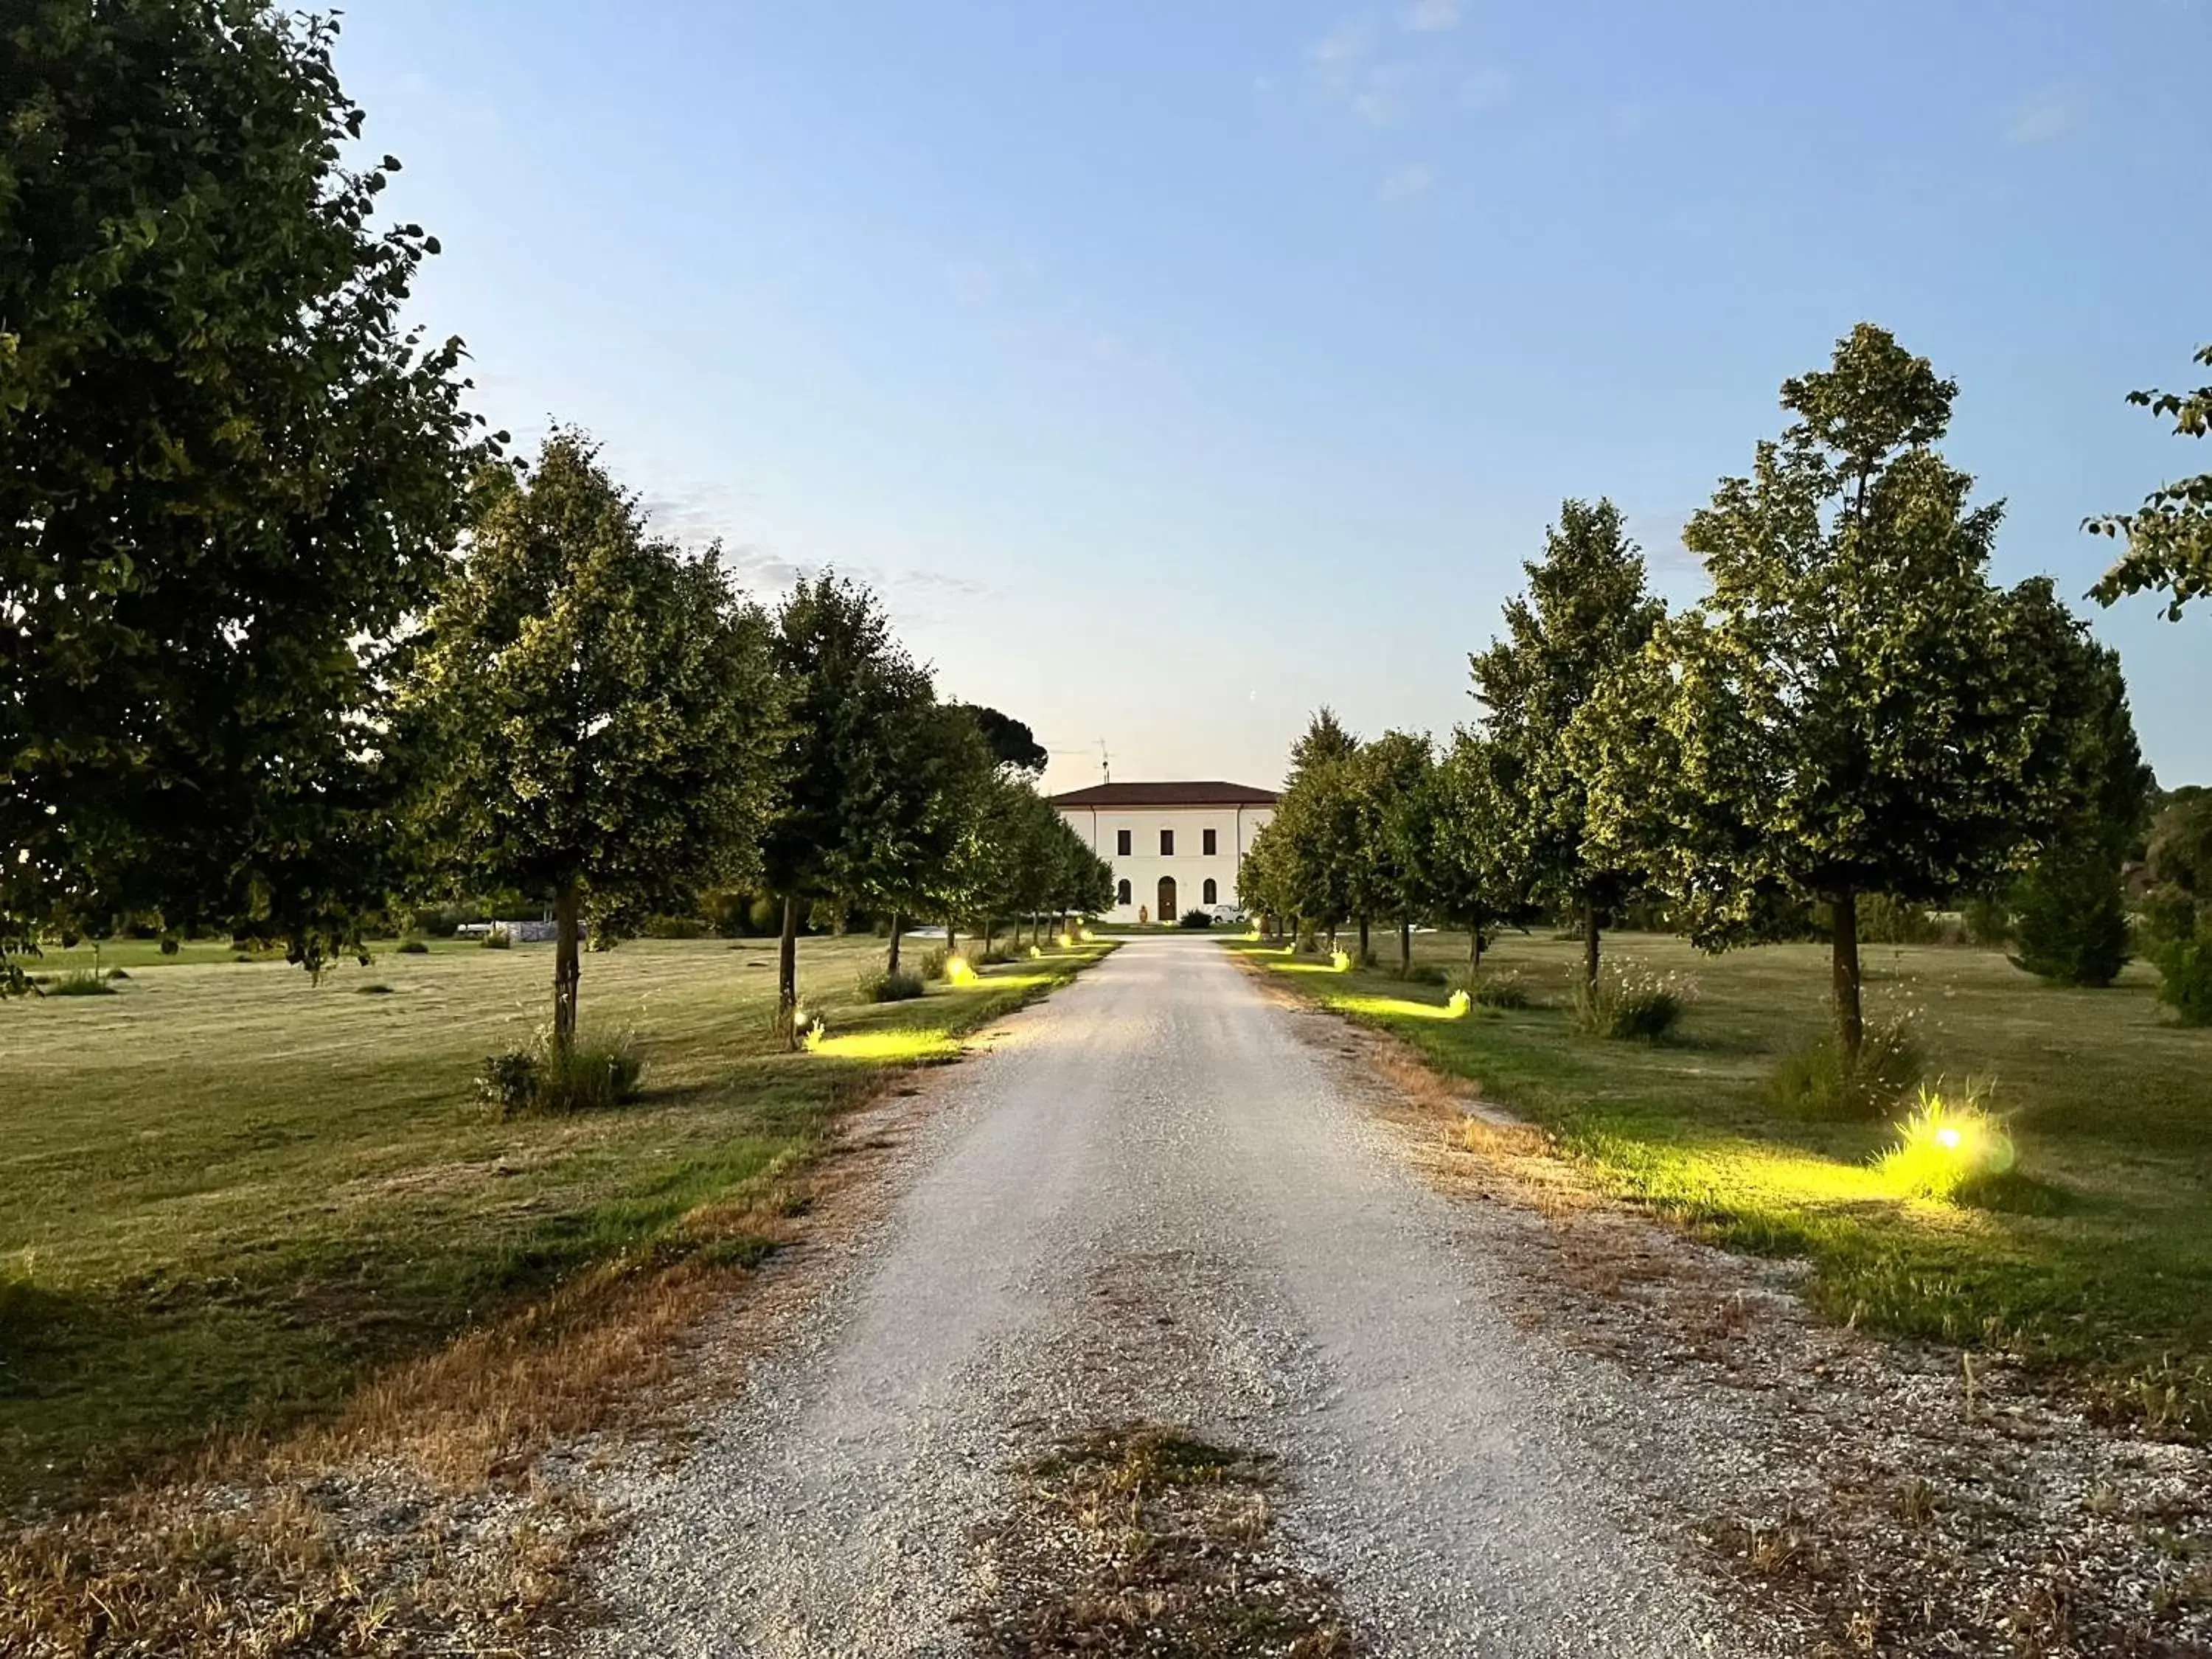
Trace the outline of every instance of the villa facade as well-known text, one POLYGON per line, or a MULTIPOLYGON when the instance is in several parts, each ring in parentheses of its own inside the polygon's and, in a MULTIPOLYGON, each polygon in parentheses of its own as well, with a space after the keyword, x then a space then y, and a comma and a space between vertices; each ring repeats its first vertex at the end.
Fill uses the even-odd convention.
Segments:
POLYGON ((1107 782, 1054 797, 1053 804, 1091 849, 1115 870, 1115 904, 1104 919, 1119 923, 1173 922, 1190 909, 1237 904, 1237 878, 1243 859, 1259 828, 1271 819, 1279 798, 1273 791, 1223 781, 1107 782))

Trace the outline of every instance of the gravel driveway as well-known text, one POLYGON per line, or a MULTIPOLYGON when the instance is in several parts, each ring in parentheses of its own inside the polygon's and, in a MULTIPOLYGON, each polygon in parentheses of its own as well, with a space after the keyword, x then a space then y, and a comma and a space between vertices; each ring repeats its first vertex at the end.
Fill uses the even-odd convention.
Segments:
POLYGON ((994 1052, 932 1077, 890 1205, 830 1263, 769 1350, 742 1358, 747 1378, 675 1469, 622 1476, 612 1502, 629 1526, 592 1587, 611 1618, 589 1640, 602 1653, 880 1656, 972 1653, 976 1612, 1012 1592, 985 1540, 1018 1505, 1023 1469, 1067 1439, 1122 1424, 1164 1424, 1269 1461, 1275 1547, 1333 1589, 1358 1650, 1390 1655, 1698 1655, 1737 1651, 1729 1619, 1634 1525, 1609 1403, 1592 1391, 1618 1385, 1511 1318, 1485 1233, 1522 1224, 1436 1194, 1378 1139, 1336 1057, 1205 939, 1133 941, 1067 990, 1010 1022, 994 1052))

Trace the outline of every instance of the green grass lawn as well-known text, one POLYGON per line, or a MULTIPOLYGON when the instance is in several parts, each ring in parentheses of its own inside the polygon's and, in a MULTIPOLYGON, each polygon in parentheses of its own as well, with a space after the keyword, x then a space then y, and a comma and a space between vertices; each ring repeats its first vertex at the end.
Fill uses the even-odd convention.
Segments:
MULTIPOLYGON (((316 986, 297 968, 202 958, 131 960, 116 996, 0 1003, 0 1503, 106 1476, 216 1428, 281 1425, 331 1406, 372 1366, 425 1352, 586 1264, 628 1251, 671 1257, 698 1245, 684 1220, 702 1205, 740 1203, 817 1149, 836 1107, 862 1073, 956 1054, 960 1036, 1058 982, 1110 946, 1055 952, 902 1005, 860 1006, 854 987, 883 946, 860 938, 802 942, 802 996, 829 1018, 830 1037, 816 1053, 782 1054, 771 1036, 775 941, 635 942, 584 958, 584 1025, 634 1030, 647 1065, 642 1099, 604 1114, 492 1122, 474 1100, 473 1075, 483 1055, 526 1044, 548 1012, 552 947, 452 945, 339 967, 316 986)), ((709 1248, 744 1250, 746 1241, 717 1236, 709 1248)))
MULTIPOLYGON (((1737 1248, 1809 1260, 1811 1299, 1827 1314, 1887 1330, 2010 1351, 2080 1375, 2109 1409, 2162 1425, 2212 1433, 2212 1030, 2184 1029, 2153 999, 2149 970, 2135 966, 2109 991, 2067 990, 2032 979, 1994 951, 1941 947, 1867 947, 1869 1013, 1916 1006, 1932 1072, 1994 1081, 1996 1109, 2008 1116, 2021 1161, 1996 1210, 1906 1201, 1870 1167, 1893 1139, 1887 1125, 1797 1122, 1766 1103, 1763 1085, 1783 1055, 1813 1041, 1825 1027, 1828 965, 1824 947, 1779 945, 1707 957, 1673 938, 1622 934, 1607 938, 1610 956, 1693 976, 1700 991, 1675 1040, 1658 1044, 1589 1038, 1573 1030, 1564 1011, 1579 946, 1571 941, 1508 934, 1486 959, 1486 971, 1517 970, 1536 988, 1544 1006, 1442 1018, 1445 992, 1374 972, 1338 974, 1258 946, 1232 943, 1289 985, 1353 1018, 1395 1032, 1443 1070, 1479 1081, 1486 1095, 1547 1128, 1609 1189, 1737 1248)), ((1462 963, 1465 935, 1417 935, 1418 963, 1462 963)), ((1385 963, 1395 963, 1395 937, 1376 937, 1385 963)))

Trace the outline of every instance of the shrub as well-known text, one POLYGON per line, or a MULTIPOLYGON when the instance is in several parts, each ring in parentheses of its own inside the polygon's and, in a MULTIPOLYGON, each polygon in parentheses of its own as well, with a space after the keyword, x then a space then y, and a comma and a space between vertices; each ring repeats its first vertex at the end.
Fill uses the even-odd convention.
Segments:
POLYGON ((614 1107, 633 1098, 642 1075, 643 1065, 627 1034, 607 1037, 580 1037, 563 1053, 543 1039, 531 1049, 512 1051, 486 1058, 477 1080, 478 1095, 496 1118, 531 1114, 561 1115, 614 1107))
POLYGON ((113 986, 97 969, 78 969, 65 971, 55 976, 44 986, 44 994, 50 996, 88 996, 117 994, 113 986))
POLYGON ((2156 958, 2161 975, 2158 998, 2177 1011, 2184 1024, 2193 1026, 2212 1025, 2212 915, 2199 920, 2192 933, 2160 946, 2156 958))
POLYGON ((1212 925, 1212 919, 1210 913, 1201 908, 1194 908, 1183 913, 1180 919, 1179 925, 1182 928, 1194 930, 1209 929, 1212 925))
POLYGON ((1589 1034, 1614 1038, 1656 1041, 1671 1032, 1696 994, 1693 982, 1676 976, 1658 975, 1632 964, 1609 963, 1601 969, 1595 987, 1577 979, 1572 1003, 1572 1017, 1577 1028, 1589 1034))
POLYGON ((988 966, 1009 964, 1016 959, 1011 948, 995 947, 981 953, 976 959, 981 965, 988 966))
POLYGON ((647 919, 640 929, 640 937, 654 939, 693 940, 706 938, 708 932, 708 924, 696 917, 669 915, 657 915, 647 919))
POLYGON ((2130 936, 2118 853, 2092 844, 2062 844, 2049 850, 2014 890, 2016 951, 2010 957, 2014 965, 2038 976, 2069 985, 2102 987, 2111 984, 2129 960, 2130 936))
POLYGON ((1942 942, 1942 927, 1927 908, 1904 901, 1889 895, 1876 893, 1859 896, 1856 904, 1858 937, 1863 944, 1927 944, 1942 942))
POLYGON ((746 915, 746 925, 750 933, 757 936, 780 936, 781 928, 782 903, 772 896, 763 895, 752 900, 746 915))
POLYGON ((1406 983, 1442 987, 1449 981, 1446 970, 1439 966, 1415 963, 1401 969, 1392 969, 1392 976, 1406 983))
POLYGON ((425 941, 416 939, 401 940, 397 948, 399 954, 424 955, 428 954, 429 947, 425 941))
POLYGON ((866 1003, 888 1003, 918 999, 927 994, 923 975, 902 967, 894 970, 882 970, 863 977, 858 987, 859 1000, 866 1003))
POLYGON ((1468 969, 1455 969, 1446 975, 1445 982, 1456 993, 1463 993, 1474 1006, 1504 1010, 1525 1009, 1534 1006, 1534 997, 1526 981, 1516 971, 1487 974, 1471 973, 1468 969))
POLYGON ((510 934, 501 930, 485 933, 480 942, 482 947, 489 950, 507 950, 513 947, 513 939, 510 934))
POLYGON ((1920 1085, 1914 1107, 1899 1127, 1899 1144, 1879 1158, 1876 1170, 1908 1195, 1939 1200, 1954 1200, 1970 1196, 1977 1187, 1993 1182, 2010 1173, 2017 1155, 2006 1126, 1988 1109, 1989 1086, 1969 1083, 1962 1092, 1946 1094, 1941 1086, 1920 1085))
POLYGON ((107 969, 105 977, 111 981, 127 981, 131 977, 125 969, 118 967, 107 969))
POLYGON ((1857 1064, 1849 1063, 1838 1036, 1831 1030, 1813 1045, 1785 1058, 1770 1080, 1768 1094, 1773 1103, 1793 1116, 1824 1120, 1869 1120, 1888 1114, 1920 1081, 1924 1067, 1923 1054, 1911 1017, 1867 1024, 1857 1064))
POLYGON ((943 980, 951 955, 947 947, 939 946, 926 951, 921 959, 920 974, 925 981, 943 980))

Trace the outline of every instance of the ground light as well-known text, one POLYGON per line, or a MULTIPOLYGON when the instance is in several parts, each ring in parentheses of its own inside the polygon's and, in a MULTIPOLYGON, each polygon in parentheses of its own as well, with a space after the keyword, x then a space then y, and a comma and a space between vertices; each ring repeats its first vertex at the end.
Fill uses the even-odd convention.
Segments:
POLYGON ((1877 1172, 1907 1196, 1946 1202, 1954 1200, 1969 1184, 2007 1174, 2017 1161, 2014 1146, 2002 1121, 1988 1109, 1988 1085, 1969 1083, 1962 1091, 1947 1094, 1941 1084, 1921 1086, 1912 1110, 1898 1127, 1899 1144, 1878 1158, 1877 1172))
POLYGON ((1062 949, 1072 948, 1075 942, 1073 936, 1070 933, 1064 932, 1058 936, 1058 944, 1062 949))
POLYGON ((973 983, 980 977, 975 969, 963 956, 953 955, 946 960, 944 969, 944 977, 948 984, 957 986, 973 983))
POLYGON ((1341 973, 1349 971, 1352 964, 1352 959, 1348 952, 1340 950, 1334 952, 1332 957, 1332 964, 1334 971, 1341 973))

